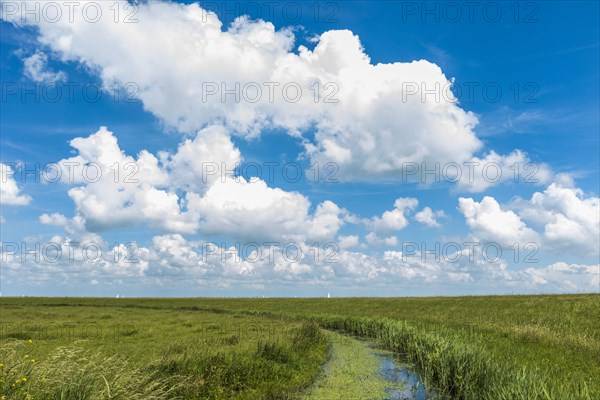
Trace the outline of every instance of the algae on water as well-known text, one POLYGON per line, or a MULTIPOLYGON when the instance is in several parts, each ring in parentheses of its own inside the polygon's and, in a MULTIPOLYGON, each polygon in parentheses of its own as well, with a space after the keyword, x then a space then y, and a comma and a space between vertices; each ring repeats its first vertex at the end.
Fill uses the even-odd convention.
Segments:
POLYGON ((388 381, 380 372, 382 362, 367 342, 354 339, 350 337, 332 332, 327 332, 328 339, 332 344, 330 361, 326 364, 323 374, 303 399, 311 400, 367 399, 372 400, 389 398, 388 390, 402 389, 401 383, 388 381))

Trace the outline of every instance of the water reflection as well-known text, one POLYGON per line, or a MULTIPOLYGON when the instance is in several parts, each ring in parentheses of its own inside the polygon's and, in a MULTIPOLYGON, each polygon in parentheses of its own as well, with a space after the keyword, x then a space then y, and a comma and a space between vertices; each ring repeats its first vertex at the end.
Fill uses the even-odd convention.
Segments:
POLYGON ((402 363, 397 359, 395 359, 393 353, 386 353, 379 352, 374 353, 381 361, 380 373, 390 382, 398 382, 402 384, 403 389, 391 389, 387 391, 389 395, 388 400, 430 400, 434 398, 433 393, 429 393, 425 390, 425 386, 416 372, 408 365, 402 363))

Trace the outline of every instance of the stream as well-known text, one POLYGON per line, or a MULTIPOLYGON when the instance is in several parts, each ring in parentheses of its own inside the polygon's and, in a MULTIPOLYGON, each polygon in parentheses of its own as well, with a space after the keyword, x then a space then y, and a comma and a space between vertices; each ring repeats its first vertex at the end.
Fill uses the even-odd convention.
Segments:
POLYGON ((308 400, 337 400, 341 399, 364 400, 431 400, 435 398, 435 392, 426 390, 422 381, 411 365, 402 361, 401 355, 378 347, 376 343, 348 334, 331 331, 325 331, 331 344, 331 352, 329 361, 325 364, 322 375, 307 392, 303 399, 308 400))
POLYGON ((425 389, 425 387, 419 376, 410 365, 408 365, 400 360, 398 355, 390 352, 382 352, 379 351, 372 353, 380 359, 380 368, 379 373, 388 381, 392 383, 400 383, 403 388, 398 390, 394 388, 386 390, 389 396, 386 400, 430 400, 435 398, 433 393, 428 393, 425 389))

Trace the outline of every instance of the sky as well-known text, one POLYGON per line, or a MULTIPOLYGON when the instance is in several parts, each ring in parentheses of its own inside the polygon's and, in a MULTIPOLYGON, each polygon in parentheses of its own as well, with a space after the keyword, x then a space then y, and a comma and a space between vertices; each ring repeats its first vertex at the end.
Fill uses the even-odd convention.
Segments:
POLYGON ((271 2, 81 1, 1 1, 0 48, 1 95, 0 133, 1 296, 230 296, 234 297, 411 296, 600 292, 600 207, 599 203, 600 115, 600 5, 596 1, 450 2, 374 1, 271 2))

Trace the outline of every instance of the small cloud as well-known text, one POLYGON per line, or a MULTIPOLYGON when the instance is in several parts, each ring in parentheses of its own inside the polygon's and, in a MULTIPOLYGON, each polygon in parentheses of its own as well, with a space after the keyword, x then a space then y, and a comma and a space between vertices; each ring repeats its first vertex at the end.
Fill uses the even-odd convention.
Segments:
POLYGON ((40 223, 47 225, 63 226, 63 227, 67 225, 68 221, 66 217, 63 215, 58 213, 55 213, 51 214, 42 214, 39 218, 40 223))
POLYGON ((38 51, 30 56, 23 59, 25 76, 38 83, 53 83, 66 81, 67 76, 63 71, 53 72, 48 69, 48 58, 45 53, 38 51))
POLYGON ((0 187, 0 205, 26 205, 30 203, 31 197, 27 195, 21 194, 20 189, 17 184, 17 181, 13 178, 14 172, 12 167, 4 163, 0 163, 0 173, 2 185, 0 187))
POLYGON ((441 226, 437 219, 438 218, 443 218, 447 216, 445 214, 443 210, 434 211, 429 207, 425 207, 424 209, 415 214, 414 219, 420 223, 432 227, 439 227, 441 226))
POLYGON ((359 237, 355 235, 350 235, 348 236, 340 236, 338 239, 340 249, 344 250, 347 249, 351 248, 356 247, 359 245, 359 237))
POLYGON ((376 233, 372 232, 371 232, 365 236, 366 241, 371 245, 382 245, 390 247, 393 247, 398 246, 399 242, 397 236, 379 237, 376 233))
POLYGON ((373 232, 380 236, 396 231, 402 230, 409 225, 409 222, 406 215, 413 211, 418 205, 418 200, 414 198, 397 198, 394 204, 395 208, 393 210, 385 211, 380 217, 378 216, 373 217, 367 224, 373 232))

